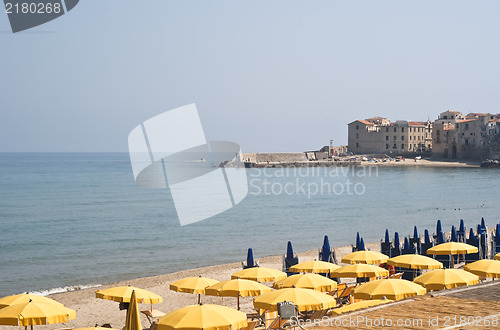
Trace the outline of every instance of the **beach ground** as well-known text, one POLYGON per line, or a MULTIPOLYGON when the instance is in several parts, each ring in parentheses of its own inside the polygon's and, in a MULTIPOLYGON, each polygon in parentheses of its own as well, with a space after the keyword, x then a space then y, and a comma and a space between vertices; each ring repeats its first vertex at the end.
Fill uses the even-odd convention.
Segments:
MULTIPOLYGON (((90 327, 96 325, 110 324, 114 328, 120 329, 124 327, 126 314, 125 310, 120 311, 118 302, 95 298, 95 291, 109 287, 129 285, 149 290, 163 297, 164 302, 152 307, 166 313, 185 306, 197 303, 197 295, 174 292, 169 289, 169 284, 184 277, 201 276, 212 278, 220 281, 230 279, 231 274, 241 269, 241 262, 193 269, 169 274, 120 282, 112 283, 100 287, 55 294, 48 296, 77 311, 77 318, 64 324, 54 324, 34 327, 39 330, 67 328, 90 327)), ((419 329, 444 328, 458 324, 460 329, 498 329, 500 326, 485 326, 484 322, 473 327, 460 326, 460 317, 476 317, 479 323, 481 317, 500 313, 500 286, 494 282, 488 281, 485 287, 478 286, 466 291, 459 291, 447 290, 448 295, 437 295, 433 297, 429 294, 404 301, 377 307, 339 316, 341 317, 370 319, 375 323, 383 317, 386 321, 390 319, 395 325, 398 319, 408 322, 415 320, 422 320, 422 324, 416 323, 411 326, 392 326, 383 328, 419 329), (428 323, 438 317, 438 328, 428 323)), ((231 297, 215 297, 201 295, 202 303, 214 303, 236 308, 236 299, 231 297)), ((354 326, 344 322, 345 326, 340 323, 325 327, 321 325, 314 328, 318 330, 331 329, 371 329, 376 328, 372 323, 365 326, 362 322, 354 326)), ((272 256, 258 259, 260 265, 277 269, 281 269, 282 256, 272 256)), ((248 313, 253 312, 252 297, 240 298, 241 310, 248 313)), ((299 253, 300 262, 317 259, 318 250, 299 253)), ((351 252, 351 246, 336 248, 338 262, 346 254, 351 252)), ((146 316, 141 314, 142 327, 146 329, 151 325, 146 316)), ((380 243, 369 243, 367 249, 378 251, 380 243)), ((150 304, 140 304, 139 309, 145 310, 150 308, 150 304)), ((0 326, 0 330, 14 329, 10 326, 0 326)), ((500 315, 496 316, 500 321, 500 315)))

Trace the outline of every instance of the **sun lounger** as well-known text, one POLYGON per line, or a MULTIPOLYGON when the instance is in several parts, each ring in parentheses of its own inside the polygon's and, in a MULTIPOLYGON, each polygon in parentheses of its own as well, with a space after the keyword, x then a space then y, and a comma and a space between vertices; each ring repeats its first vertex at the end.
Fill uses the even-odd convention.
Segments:
POLYGON ((336 299, 337 300, 337 304, 341 306, 346 304, 350 304, 351 302, 351 295, 352 291, 355 286, 353 284, 352 286, 348 286, 340 293, 336 299))
POLYGON ((248 322, 248 323, 247 327, 242 329, 243 330, 254 330, 257 325, 260 322, 257 320, 252 321, 248 322))
POLYGON ((327 294, 336 298, 344 291, 347 286, 347 284, 346 283, 342 283, 337 285, 336 290, 331 291, 327 293, 327 294))
POLYGON ((329 310, 327 309, 324 310, 316 311, 311 315, 310 320, 320 320, 326 315, 329 310))
POLYGON ((149 310, 144 310, 140 312, 145 315, 152 326, 159 318, 165 315, 166 314, 156 309, 153 309, 149 310))
POLYGON ((401 279, 403 274, 402 272, 398 273, 397 273, 389 276, 389 279, 401 279))
POLYGON ((284 327, 288 322, 288 320, 285 320, 281 319, 279 316, 275 318, 267 328, 266 326, 266 330, 271 330, 280 329, 284 327))

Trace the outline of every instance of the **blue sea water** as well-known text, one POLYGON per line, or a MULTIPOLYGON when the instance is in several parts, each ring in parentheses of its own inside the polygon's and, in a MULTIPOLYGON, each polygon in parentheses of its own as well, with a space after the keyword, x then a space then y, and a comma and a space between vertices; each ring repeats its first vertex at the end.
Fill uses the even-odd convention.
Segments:
POLYGON ((403 236, 413 233, 413 225, 417 225, 421 234, 425 228, 435 232, 436 220, 440 218, 446 231, 464 219, 467 227, 475 227, 483 216, 490 227, 500 222, 500 170, 469 168, 320 168, 248 170, 249 194, 241 203, 229 210, 207 220, 181 227, 168 189, 146 189, 135 184, 127 153, 0 153, 0 296, 30 291, 42 291, 71 286, 91 285, 146 276, 163 274, 185 269, 244 260, 247 248, 252 247, 256 258, 285 253, 287 240, 292 240, 296 252, 320 248, 324 235, 329 235, 332 246, 353 244, 358 230, 366 242, 379 241, 387 227, 393 235, 396 230, 403 236))

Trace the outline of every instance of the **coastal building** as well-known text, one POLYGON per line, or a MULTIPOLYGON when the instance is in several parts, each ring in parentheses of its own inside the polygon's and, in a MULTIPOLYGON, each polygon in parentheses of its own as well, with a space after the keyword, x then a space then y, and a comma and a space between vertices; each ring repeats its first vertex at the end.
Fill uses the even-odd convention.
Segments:
POLYGON ((386 118, 380 117, 374 117, 361 120, 357 120, 348 124, 348 151, 360 154, 403 154, 420 153, 432 150, 432 124, 430 121, 424 122, 419 122, 400 120, 392 122, 386 118))
POLYGON ((438 118, 433 124, 432 139, 432 152, 434 157, 440 158, 469 159, 481 160, 487 158, 491 151, 495 146, 496 141, 499 134, 499 116, 491 113, 470 113, 464 116, 460 112, 452 111, 447 111, 440 114, 438 118))

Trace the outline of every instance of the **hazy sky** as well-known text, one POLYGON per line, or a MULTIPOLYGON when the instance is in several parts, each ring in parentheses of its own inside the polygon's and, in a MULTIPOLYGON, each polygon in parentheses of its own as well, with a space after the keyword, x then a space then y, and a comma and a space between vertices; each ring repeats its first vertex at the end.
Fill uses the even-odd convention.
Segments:
POLYGON ((239 143, 245 152, 316 150, 333 139, 335 144, 346 144, 348 122, 378 115, 395 120, 434 120, 440 112, 450 109, 465 112, 500 112, 500 1, 275 1, 258 1, 82 0, 72 11, 53 21, 25 32, 12 34, 6 13, 0 13, 0 112, 1 116, 0 151, 126 151, 128 133, 142 121, 170 109, 196 102, 208 140, 231 140, 239 143))

